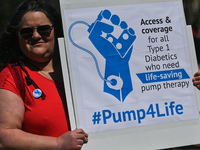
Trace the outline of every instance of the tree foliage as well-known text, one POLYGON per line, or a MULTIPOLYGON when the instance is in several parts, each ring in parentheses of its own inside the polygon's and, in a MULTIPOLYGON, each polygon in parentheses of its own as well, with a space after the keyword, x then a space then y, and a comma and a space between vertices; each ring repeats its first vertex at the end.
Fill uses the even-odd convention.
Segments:
MULTIPOLYGON (((10 18, 14 12, 14 11, 17 7, 19 5, 26 0, 0 0, 0 34, 1 34, 5 27, 7 22, 10 18)), ((200 18, 200 1, 196 0, 183 0, 184 8, 185 9, 185 13, 187 24, 193 24, 194 21, 200 18), (198 1, 198 10, 194 10, 193 7, 198 1)), ((59 0, 40 0, 48 3, 57 9, 59 9, 59 0)))
MULTIPOLYGON (((6 26, 8 21, 11 17, 15 11, 15 10, 21 3, 25 1, 26 0, 0 0, 0 34, 1 34, 3 30, 4 30, 6 26)), ((59 9, 59 0, 40 0, 48 3, 49 3, 49 4, 57 9, 59 9)))

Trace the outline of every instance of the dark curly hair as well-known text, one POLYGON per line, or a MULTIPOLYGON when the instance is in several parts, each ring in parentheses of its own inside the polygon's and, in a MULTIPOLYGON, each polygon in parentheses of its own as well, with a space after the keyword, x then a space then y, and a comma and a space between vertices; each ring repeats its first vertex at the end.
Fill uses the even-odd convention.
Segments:
POLYGON ((12 63, 16 63, 19 61, 23 61, 24 59, 23 53, 21 51, 19 46, 18 37, 17 33, 19 29, 20 22, 23 16, 28 12, 34 12, 39 11, 44 13, 54 26, 55 36, 55 38, 62 37, 63 35, 62 24, 60 12, 55 9, 47 4, 42 2, 39 2, 39 0, 27 0, 24 2, 17 8, 15 13, 8 24, 4 32, 0 38, 0 70, 2 70, 7 64, 12 63))

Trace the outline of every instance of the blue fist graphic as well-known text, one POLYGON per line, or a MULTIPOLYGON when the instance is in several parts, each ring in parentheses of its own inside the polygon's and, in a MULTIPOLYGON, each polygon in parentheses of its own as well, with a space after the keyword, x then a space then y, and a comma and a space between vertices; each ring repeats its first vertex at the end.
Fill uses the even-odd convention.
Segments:
POLYGON ((89 38, 95 47, 104 58, 105 58, 106 62, 105 66, 104 87, 104 92, 111 94, 117 98, 120 102, 124 102, 125 99, 129 93, 133 90, 130 72, 129 65, 129 61, 132 53, 133 47, 133 42, 134 42, 136 38, 135 33, 133 29, 128 27, 127 23, 124 21, 120 21, 120 19, 116 14, 112 15, 110 11, 108 10, 103 10, 105 11, 101 11, 96 20, 96 21, 90 25, 88 30, 89 34, 89 38))

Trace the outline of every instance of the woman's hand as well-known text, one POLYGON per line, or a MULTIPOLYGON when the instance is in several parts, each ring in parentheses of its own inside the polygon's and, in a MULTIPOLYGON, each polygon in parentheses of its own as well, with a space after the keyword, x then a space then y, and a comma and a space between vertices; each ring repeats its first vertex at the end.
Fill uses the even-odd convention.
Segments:
POLYGON ((196 86, 200 91, 200 68, 197 73, 196 71, 195 75, 194 73, 194 78, 192 79, 194 86, 196 86))
POLYGON ((81 149, 83 144, 88 142, 88 135, 84 130, 80 129, 77 129, 73 131, 69 131, 65 133, 59 137, 58 138, 58 144, 59 150, 79 150, 81 149))

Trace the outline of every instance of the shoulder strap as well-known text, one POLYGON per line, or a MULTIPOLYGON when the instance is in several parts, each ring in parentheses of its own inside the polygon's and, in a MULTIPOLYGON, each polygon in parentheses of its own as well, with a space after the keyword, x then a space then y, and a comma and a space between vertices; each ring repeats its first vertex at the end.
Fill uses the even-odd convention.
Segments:
POLYGON ((21 70, 21 67, 19 65, 15 64, 10 64, 7 66, 11 73, 13 77, 14 81, 16 85, 19 90, 20 94, 24 101, 25 93, 25 89, 23 77, 21 70))

